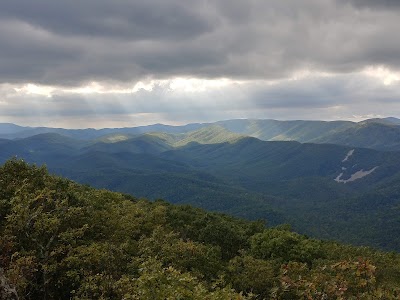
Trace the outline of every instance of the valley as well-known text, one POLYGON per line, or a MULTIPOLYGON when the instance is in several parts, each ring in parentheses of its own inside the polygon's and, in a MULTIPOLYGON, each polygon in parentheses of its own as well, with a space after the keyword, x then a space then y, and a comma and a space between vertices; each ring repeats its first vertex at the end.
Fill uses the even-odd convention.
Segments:
MULTIPOLYGON (((297 231, 314 237, 337 240, 358 245, 366 245, 388 250, 400 250, 400 220, 395 212, 399 209, 400 154, 395 151, 383 151, 387 145, 374 143, 373 149, 327 143, 310 143, 305 141, 322 139, 322 132, 348 130, 349 122, 320 122, 324 127, 316 129, 314 120, 312 132, 307 129, 307 121, 287 121, 284 128, 302 141, 277 141, 275 136, 269 135, 271 142, 250 136, 255 135, 268 139, 267 132, 276 131, 269 120, 250 121, 244 120, 231 120, 209 125, 192 124, 180 127, 157 125, 132 129, 74 130, 52 130, 26 137, 27 132, 38 133, 38 129, 18 131, 9 126, 0 131, 5 136, 21 134, 19 138, 0 140, 0 161, 4 162, 14 156, 39 165, 45 164, 51 172, 94 187, 105 188, 151 199, 163 199, 175 204, 189 204, 209 210, 223 212, 252 220, 264 219, 270 226, 287 223, 297 231), (315 138, 317 131, 321 137, 315 138)), ((398 125, 383 123, 389 132, 398 125)), ((371 121, 362 124, 378 124, 371 121)), ((399 141, 393 140, 392 145, 399 141)))

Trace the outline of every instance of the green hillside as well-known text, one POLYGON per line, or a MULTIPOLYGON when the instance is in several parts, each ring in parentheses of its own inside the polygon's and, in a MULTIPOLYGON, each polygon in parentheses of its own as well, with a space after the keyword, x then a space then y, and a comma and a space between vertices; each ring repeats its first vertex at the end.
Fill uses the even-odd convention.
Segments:
POLYGON ((238 120, 219 121, 217 124, 231 131, 245 135, 255 137, 264 140, 289 141, 308 142, 318 137, 324 136, 336 131, 352 127, 354 123, 347 121, 335 121, 331 122, 321 121, 303 121, 301 120, 291 121, 265 120, 257 119, 242 119, 238 120))
POLYGON ((361 147, 369 148, 388 151, 393 151, 400 150, 400 126, 385 122, 362 122, 345 130, 342 130, 335 133, 314 139, 313 142, 324 143, 328 143, 361 147))
POLYGON ((250 222, 220 214, 208 212, 188 206, 174 206, 162 201, 151 202, 147 200, 105 190, 98 190, 50 175, 44 167, 31 166, 20 160, 10 160, 0 167, 0 299, 6 299, 161 299, 334 299, 398 299, 400 282, 400 255, 393 253, 386 253, 364 248, 358 248, 312 239, 289 230, 287 226, 267 228, 260 222, 250 222))
POLYGON ((227 130, 221 126, 217 125, 213 125, 206 127, 202 128, 195 131, 184 134, 182 134, 182 138, 177 141, 173 144, 176 148, 177 147, 183 146, 193 142, 201 144, 214 144, 226 142, 233 142, 243 138, 243 136, 232 132, 227 130))
POLYGON ((308 142, 315 143, 325 143, 368 148, 387 151, 396 151, 400 150, 400 132, 399 119, 393 118, 386 118, 384 119, 372 119, 364 121, 358 123, 346 121, 333 121, 329 122, 321 121, 288 121, 266 120, 230 120, 217 122, 217 124, 233 132, 258 138, 262 140, 271 141, 296 141, 304 143, 308 142))
MULTIPOLYGON (((110 143, 109 140, 104 141, 104 138, 98 142, 93 143, 89 146, 82 149, 85 152, 94 151, 98 151, 112 153, 124 152, 141 153, 159 153, 173 148, 163 140, 153 135, 146 134, 128 138, 129 139, 116 140, 110 143)), ((111 138, 115 138, 115 135, 111 137, 111 138)), ((106 138, 110 139, 110 135, 106 138)))
POLYGON ((213 126, 186 133, 148 133, 110 142, 103 140, 89 142, 68 138, 55 134, 44 134, 18 140, 8 140, 0 144, 0 158, 3 162, 15 155, 29 162, 41 164, 45 163, 51 171, 81 183, 152 199, 164 199, 172 203, 189 204, 205 209, 227 213, 249 219, 266 219, 270 225, 289 223, 299 232, 315 237, 338 240, 359 245, 366 245, 388 250, 400 250, 400 234, 397 230, 398 226, 396 211, 399 201, 397 188, 400 176, 400 155, 396 152, 388 152, 326 144, 303 144, 291 141, 269 142, 250 137, 245 137, 230 133, 219 126, 213 126), (386 206, 379 205, 379 195, 383 188, 386 199, 390 200, 386 206), (372 208, 368 213, 357 213, 363 206, 372 208))
POLYGON ((200 143, 215 143, 237 139, 241 136, 249 136, 268 141, 297 141, 303 143, 325 143, 368 148, 387 151, 400 151, 400 120, 396 118, 373 118, 361 122, 339 121, 307 121, 303 120, 285 121, 266 119, 243 119, 220 121, 212 123, 197 123, 180 126, 174 126, 159 124, 127 128, 81 129, 71 129, 39 127, 35 128, 18 126, 13 124, 0 124, 0 138, 15 139, 25 138, 44 133, 54 133, 92 143, 102 142, 109 143, 128 140, 136 136, 147 134, 157 136, 174 146, 182 146, 192 141, 200 143), (217 130, 220 134, 216 135, 217 130))

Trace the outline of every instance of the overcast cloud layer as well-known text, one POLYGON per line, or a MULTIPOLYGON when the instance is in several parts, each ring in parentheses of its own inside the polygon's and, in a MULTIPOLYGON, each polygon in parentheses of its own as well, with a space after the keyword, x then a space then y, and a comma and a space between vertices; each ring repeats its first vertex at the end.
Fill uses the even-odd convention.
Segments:
POLYGON ((291 0, 269 1, 249 0, 245 1, 227 0, 204 1, 198 0, 116 0, 112 1, 100 0, 73 1, 67 0, 15 0, 0 2, 0 122, 11 122, 28 125, 79 127, 132 126, 160 122, 173 124, 235 118, 324 119, 359 119, 378 116, 400 116, 400 41, 397 37, 400 26, 400 1, 338 0, 291 0))

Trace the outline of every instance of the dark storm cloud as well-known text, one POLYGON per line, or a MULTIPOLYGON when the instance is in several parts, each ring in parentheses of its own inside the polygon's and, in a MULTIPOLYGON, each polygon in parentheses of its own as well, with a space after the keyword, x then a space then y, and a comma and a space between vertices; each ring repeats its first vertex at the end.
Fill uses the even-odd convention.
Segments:
POLYGON ((323 108, 327 109, 335 106, 346 105, 350 102, 355 103, 359 102, 355 96, 361 85, 363 86, 363 93, 364 101, 368 100, 369 96, 364 87, 365 83, 371 83, 363 77, 362 83, 356 83, 354 75, 342 75, 327 78, 319 77, 305 78, 301 80, 286 81, 269 87, 262 87, 258 89, 254 89, 250 97, 251 107, 256 107, 260 109, 291 109, 295 110, 300 108, 309 109, 323 108))
POLYGON ((215 1, 197 0, 180 1, 176 0, 118 0, 114 1, 98 0, 72 1, 68 0, 15 0, 0 2, 0 82, 31 82, 53 85, 78 85, 92 81, 119 82, 133 82, 145 78, 165 78, 179 76, 213 78, 267 79, 284 78, 296 70, 307 69, 331 72, 351 72, 369 65, 384 65, 392 69, 400 69, 400 40, 395 37, 399 26, 398 14, 390 9, 397 1, 358 1, 346 2, 341 0, 263 1, 219 0, 215 1), (382 9, 378 11, 361 9, 362 5, 372 6, 379 2, 382 9))
POLYGON ((109 36, 113 38, 130 39, 174 39, 189 38, 207 31, 211 29, 211 23, 201 15, 202 8, 198 1, 191 0, 187 1, 159 1, 153 0, 139 1, 115 0, 111 1, 101 0, 70 1, 64 0, 59 1, 43 0, 33 1, 29 0, 19 0, 15 1, 2 1, 0 15, 4 19, 17 19, 49 31, 57 35, 82 36, 86 37, 93 36, 109 36))

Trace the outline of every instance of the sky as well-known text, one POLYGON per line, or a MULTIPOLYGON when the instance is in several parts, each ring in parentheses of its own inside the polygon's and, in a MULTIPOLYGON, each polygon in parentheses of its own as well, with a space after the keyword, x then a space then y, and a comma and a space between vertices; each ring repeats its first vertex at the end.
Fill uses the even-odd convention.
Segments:
POLYGON ((358 121, 368 118, 393 116, 400 118, 400 41, 398 37, 400 25, 400 0, 283 0, 275 1, 253 0, 56 0, 6 0, 0 2, 0 123, 9 122, 27 126, 42 126, 72 128, 126 127, 159 123, 176 125, 190 123, 242 118, 278 119, 347 120, 358 121))

